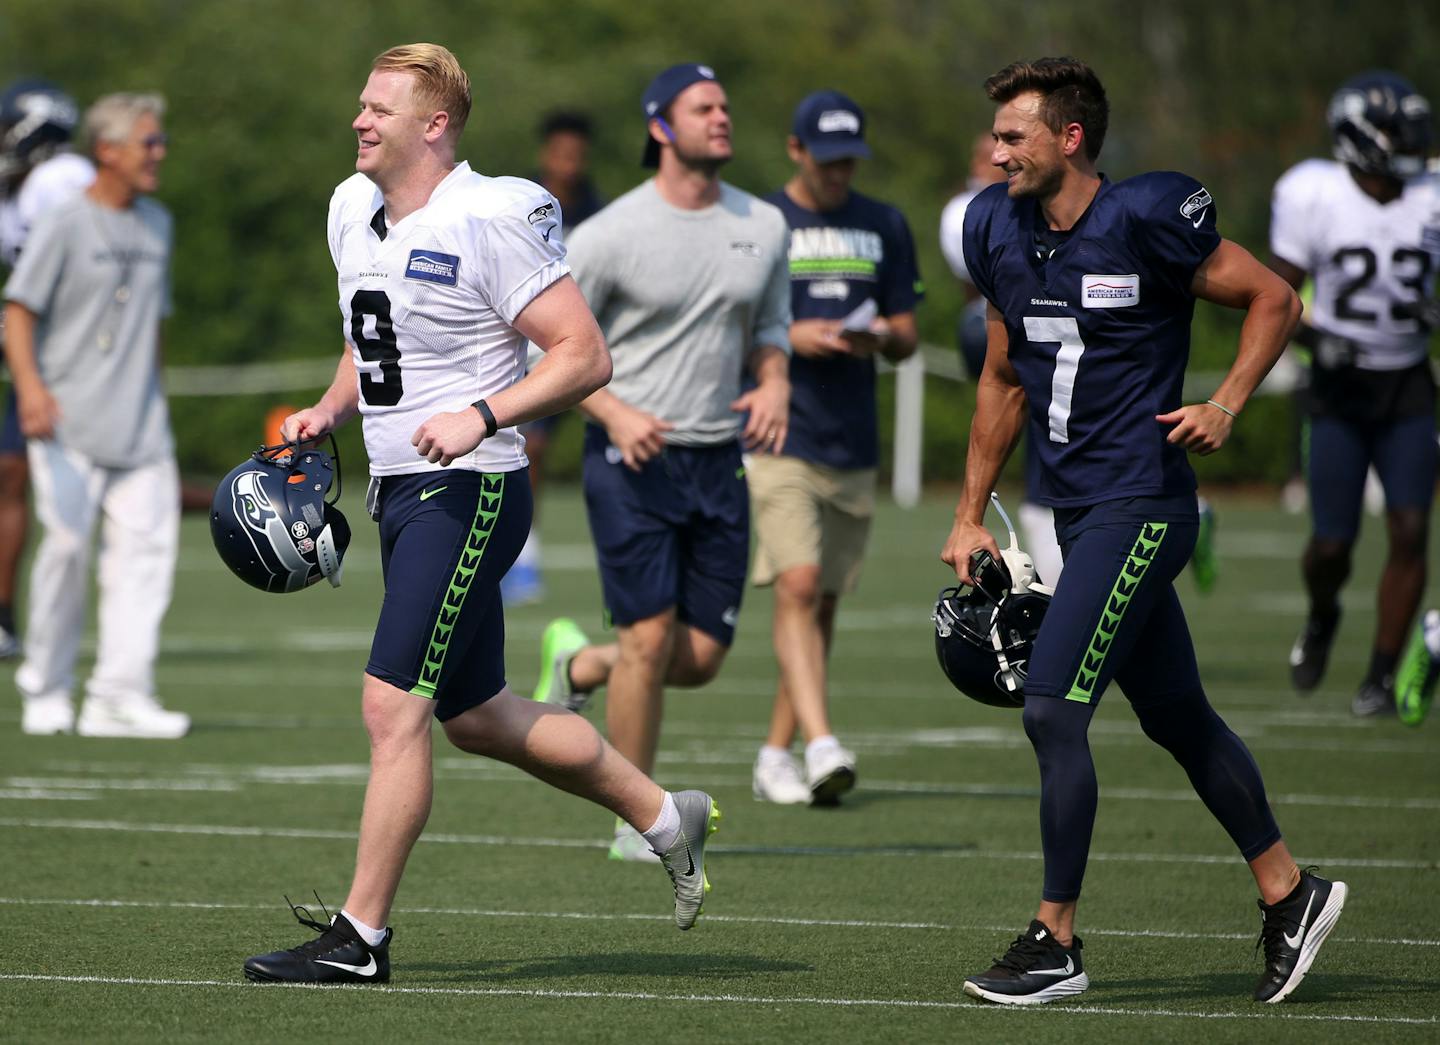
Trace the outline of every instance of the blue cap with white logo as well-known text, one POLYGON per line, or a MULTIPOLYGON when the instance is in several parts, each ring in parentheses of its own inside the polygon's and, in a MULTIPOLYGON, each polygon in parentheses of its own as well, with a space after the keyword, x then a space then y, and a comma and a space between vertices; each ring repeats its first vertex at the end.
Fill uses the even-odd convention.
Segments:
POLYGON ((794 114, 792 132, 809 153, 820 163, 849 158, 867 158, 872 154, 864 139, 865 117, 863 111, 851 98, 836 90, 820 90, 809 95, 799 103, 794 114))
MULTIPOLYGON (((682 63, 668 68, 657 75, 646 89, 642 97, 642 108, 646 121, 662 116, 663 112, 680 93, 693 84, 704 81, 715 81, 716 77, 713 69, 706 65, 694 63, 682 63)), ((660 144, 647 133, 647 139, 641 166, 658 168, 660 144)))

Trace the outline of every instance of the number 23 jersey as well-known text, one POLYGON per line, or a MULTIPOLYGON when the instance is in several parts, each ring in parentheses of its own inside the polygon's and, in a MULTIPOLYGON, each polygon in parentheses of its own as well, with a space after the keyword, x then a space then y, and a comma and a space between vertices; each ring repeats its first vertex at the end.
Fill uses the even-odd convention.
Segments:
POLYGON ((1204 187, 1184 174, 1157 171, 1115 183, 1103 178, 1091 205, 1067 234, 1049 233, 1036 199, 1011 199, 1003 183, 984 190, 968 205, 963 230, 964 260, 975 285, 1003 317, 1008 337, 1008 356, 1028 399, 1030 438, 1041 462, 1037 500, 1053 507, 1079 507, 1119 498, 1184 494, 1197 486, 1184 450, 1165 442, 1170 429, 1154 419, 1180 406, 1195 298, 1190 289, 1195 271, 1219 246, 1214 201, 1204 187))
POLYGON ((1440 178, 1429 173, 1407 181, 1401 196, 1383 205, 1360 189, 1344 164, 1312 158, 1290 169, 1276 184, 1272 198, 1271 249, 1276 256, 1311 274, 1315 280, 1310 320, 1323 331, 1348 338, 1358 345, 1357 366, 1369 370, 1395 370, 1413 366, 1427 357, 1430 333, 1415 316, 1414 307, 1434 292, 1436 259, 1440 252, 1440 178))
MULTIPOLYGON (((461 162, 435 189, 425 205, 386 229, 381 192, 361 173, 342 182, 332 197, 328 223, 329 246, 337 270, 343 337, 351 347, 359 378, 359 403, 370 470, 375 476, 439 470, 419 456, 411 442, 415 430, 435 413, 464 411, 477 399, 493 395, 517 382, 524 375, 526 340, 512 325, 521 311, 546 288, 569 272, 561 239, 559 207, 547 191, 524 179, 483 177, 461 162)), ((456 459, 451 466, 483 471, 514 471, 526 465, 522 439, 512 427, 483 440, 474 452, 456 459)))

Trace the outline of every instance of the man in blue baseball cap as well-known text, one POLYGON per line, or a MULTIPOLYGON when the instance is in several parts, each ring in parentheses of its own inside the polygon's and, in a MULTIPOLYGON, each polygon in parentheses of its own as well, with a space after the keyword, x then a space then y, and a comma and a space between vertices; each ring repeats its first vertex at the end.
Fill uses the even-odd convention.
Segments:
POLYGON ((857 584, 874 508, 878 457, 875 356, 898 362, 915 352, 917 337, 914 310, 922 294, 913 239, 899 210, 850 189, 858 161, 869 156, 863 111, 852 99, 833 89, 807 95, 796 108, 787 148, 796 169, 783 188, 764 198, 781 209, 790 228, 792 387, 789 435, 782 454, 752 458, 748 474, 758 543, 752 578, 757 586, 773 586, 775 605, 773 637, 780 675, 767 740, 757 756, 752 782, 755 798, 785 804, 833 804, 856 783, 855 758, 832 733, 828 712, 827 663, 838 599, 857 584), (789 751, 798 732, 806 740, 802 766, 789 751))
MULTIPOLYGON (((776 208, 719 180, 719 170, 732 157, 731 122, 725 92, 710 67, 689 62, 660 72, 642 95, 648 135, 643 162, 657 173, 578 228, 568 247, 571 267, 609 342, 614 366, 612 382, 579 404, 589 419, 584 450, 584 485, 607 613, 618 631, 615 644, 590 645, 573 622, 561 619, 546 629, 537 698, 577 708, 600 686, 607 686, 607 726, 612 743, 638 766, 653 767, 659 743, 663 686, 702 686, 717 673, 733 640, 749 555, 749 503, 742 449, 774 454, 784 445, 790 389, 788 379, 789 280, 786 220, 776 208), (740 382, 746 369, 755 381, 747 392, 740 382)), ((609 855, 616 859, 656 859, 632 827, 620 823, 609 855)))
MULTIPOLYGON (((647 121, 647 138, 642 157, 642 166, 657 169, 660 165, 661 139, 656 137, 656 130, 673 145, 676 138, 668 121, 671 105, 679 95, 694 84, 712 82, 723 98, 723 90, 716 81, 714 71, 710 66, 694 63, 680 63, 664 70, 653 79, 642 96, 642 110, 647 121)), ((731 156, 727 150, 719 163, 727 161, 731 156)), ((727 144, 729 136, 727 124, 725 137, 727 144)))

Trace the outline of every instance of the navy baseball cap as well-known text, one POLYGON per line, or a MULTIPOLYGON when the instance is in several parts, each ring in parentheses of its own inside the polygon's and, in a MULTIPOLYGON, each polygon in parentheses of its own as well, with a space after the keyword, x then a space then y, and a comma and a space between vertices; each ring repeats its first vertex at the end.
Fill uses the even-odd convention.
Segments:
POLYGON ((868 158, 872 154, 864 140, 865 116, 860 107, 845 94, 832 90, 822 90, 810 94, 799 103, 793 117, 792 133, 820 164, 846 158, 868 158))
MULTIPOLYGON (((660 115, 683 90, 698 82, 716 80, 714 70, 706 65, 694 63, 682 63, 668 68, 657 75, 646 89, 642 97, 642 107, 648 128, 648 121, 660 115)), ((659 166, 660 145, 647 133, 646 145, 642 158, 642 166, 653 168, 659 166)))

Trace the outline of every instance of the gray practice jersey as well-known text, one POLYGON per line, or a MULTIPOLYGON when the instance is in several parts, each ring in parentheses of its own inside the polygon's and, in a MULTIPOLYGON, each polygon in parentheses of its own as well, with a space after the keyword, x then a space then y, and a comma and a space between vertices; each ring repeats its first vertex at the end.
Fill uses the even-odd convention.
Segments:
POLYGON ((36 354, 41 377, 60 407, 58 439, 105 467, 127 467, 143 458, 170 454, 173 447, 158 365, 160 319, 169 313, 169 262, 172 228, 169 212, 155 201, 141 197, 128 211, 104 207, 81 195, 40 215, 4 291, 5 299, 17 302, 37 315, 36 354))
POLYGON ((625 195, 573 231, 568 256, 575 277, 608 340, 615 370, 608 389, 624 402, 675 425, 665 440, 680 446, 718 445, 737 438, 742 420, 730 407, 741 391, 745 364, 753 348, 770 344, 788 351, 790 300, 787 223, 777 208, 722 182, 720 202, 699 210, 679 209, 663 201, 651 179, 625 195))

